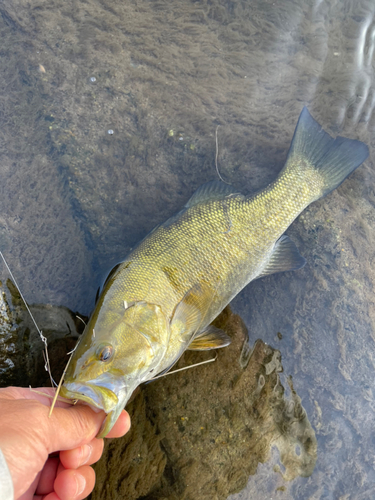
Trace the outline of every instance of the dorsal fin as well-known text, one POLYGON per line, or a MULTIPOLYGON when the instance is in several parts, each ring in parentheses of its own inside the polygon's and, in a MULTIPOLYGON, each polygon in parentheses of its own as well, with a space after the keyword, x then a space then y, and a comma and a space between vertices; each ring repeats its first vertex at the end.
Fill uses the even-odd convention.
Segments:
POLYGON ((96 293, 95 301, 95 305, 96 305, 100 295, 101 289, 101 287, 99 286, 96 293))
POLYGON ((287 236, 283 235, 276 243, 271 256, 267 265, 258 277, 259 278, 280 272, 300 269, 305 265, 306 261, 300 254, 294 242, 287 236))
POLYGON ((122 261, 114 266, 108 274, 102 286, 99 286, 96 293, 95 304, 96 305, 100 296, 101 293, 105 287, 108 282, 117 270, 122 263, 122 261))
POLYGON ((111 270, 108 274, 103 285, 102 289, 104 289, 104 288, 108 282, 117 270, 122 263, 121 261, 120 263, 116 264, 111 270))
POLYGON ((242 194, 237 191, 231 186, 224 183, 218 180, 216 180, 204 184, 198 188, 186 204, 185 207, 189 208, 201 203, 209 201, 223 199, 233 194, 242 194))

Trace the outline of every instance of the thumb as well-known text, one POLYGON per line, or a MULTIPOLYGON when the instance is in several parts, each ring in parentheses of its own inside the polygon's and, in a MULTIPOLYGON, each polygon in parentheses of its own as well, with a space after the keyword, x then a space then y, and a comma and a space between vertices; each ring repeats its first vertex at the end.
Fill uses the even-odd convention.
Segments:
POLYGON ((46 416, 46 449, 50 453, 62 450, 73 449, 92 440, 98 433, 102 423, 106 415, 103 411, 97 412, 93 411, 89 406, 80 404, 69 408, 63 408, 55 407, 52 413, 51 417, 46 416))

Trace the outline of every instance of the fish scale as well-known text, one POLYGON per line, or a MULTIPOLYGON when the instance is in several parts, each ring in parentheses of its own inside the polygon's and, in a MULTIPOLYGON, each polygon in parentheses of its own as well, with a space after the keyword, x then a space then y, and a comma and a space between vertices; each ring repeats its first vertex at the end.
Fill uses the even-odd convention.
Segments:
POLYGON ((305 262, 295 245, 284 233, 296 217, 311 203, 332 191, 368 157, 368 147, 361 142, 340 137, 334 139, 326 133, 304 108, 298 121, 285 166, 275 181, 254 195, 246 197, 224 183, 214 181, 199 188, 180 212, 153 230, 108 277, 92 315, 68 367, 61 392, 63 396, 84 401, 105 411, 107 415, 99 434, 100 438, 108 433, 137 386, 170 369, 186 349, 200 350, 224 347, 230 343, 230 339, 225 333, 211 325, 212 321, 233 298, 251 281, 273 273, 301 268, 305 262))

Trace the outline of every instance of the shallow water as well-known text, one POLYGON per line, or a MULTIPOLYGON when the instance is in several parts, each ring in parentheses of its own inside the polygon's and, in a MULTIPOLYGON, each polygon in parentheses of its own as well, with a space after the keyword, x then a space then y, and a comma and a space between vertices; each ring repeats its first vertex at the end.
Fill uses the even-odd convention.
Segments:
POLYGON ((374 287, 375 200, 373 166, 375 88, 374 83, 375 4, 371 1, 206 1, 55 1, 30 3, 21 0, 0 2, 0 245, 29 302, 63 305, 87 315, 93 306, 96 291, 112 266, 123 259, 133 245, 182 206, 200 184, 215 178, 215 130, 218 124, 219 168, 224 179, 247 194, 268 184, 282 167, 299 113, 304 104, 329 133, 360 139, 370 146, 370 158, 339 189, 309 207, 288 231, 308 263, 302 270, 268 277, 249 285, 231 305, 247 325, 251 344, 259 338, 282 353, 283 387, 289 374, 317 438, 317 464, 311 476, 287 480, 273 467, 280 463, 278 448, 271 448, 269 462, 261 463, 244 491, 231 496, 231 500, 256 498, 313 499, 369 499, 375 496, 374 379, 374 287))

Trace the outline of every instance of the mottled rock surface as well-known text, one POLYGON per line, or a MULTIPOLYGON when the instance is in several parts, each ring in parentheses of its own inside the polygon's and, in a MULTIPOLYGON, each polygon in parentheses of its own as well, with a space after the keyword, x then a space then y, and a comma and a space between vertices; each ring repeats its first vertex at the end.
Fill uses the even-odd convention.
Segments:
MULTIPOLYGON (((258 340, 255 345, 248 365, 244 371, 238 362, 247 331, 241 319, 227 308, 214 323, 233 337, 232 345, 219 351, 216 362, 165 377, 146 386, 128 408, 133 422, 131 432, 121 440, 114 440, 107 446, 103 459, 96 467, 99 484, 91 498, 109 500, 114 498, 186 500, 225 499, 230 494, 241 490, 246 486, 249 476, 256 473, 258 464, 268 460, 272 445, 278 448, 284 471, 283 478, 287 481, 299 476, 309 476, 313 471, 317 456, 317 444, 315 436, 299 397, 292 388, 291 395, 286 399, 280 379, 282 369, 280 352, 258 340)), ((188 365, 212 357, 214 353, 186 353, 178 365, 188 365)))

